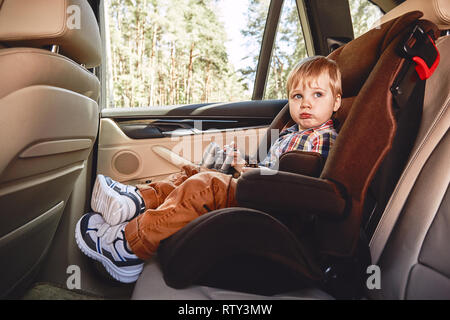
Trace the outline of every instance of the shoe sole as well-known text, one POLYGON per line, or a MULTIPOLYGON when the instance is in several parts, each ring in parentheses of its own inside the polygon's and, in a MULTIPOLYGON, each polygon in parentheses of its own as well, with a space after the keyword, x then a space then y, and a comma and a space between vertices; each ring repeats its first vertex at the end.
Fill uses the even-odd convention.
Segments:
POLYGON ((116 225, 126 221, 126 219, 122 215, 122 211, 127 207, 121 195, 119 194, 110 187, 108 185, 104 176, 102 175, 98 175, 95 182, 92 194, 91 203, 92 210, 101 214, 107 223, 111 225, 116 225))
POLYGON ((101 263, 109 274, 116 280, 123 283, 131 283, 136 282, 143 269, 143 265, 122 267, 118 267, 112 262, 107 258, 98 252, 90 248, 85 242, 81 234, 80 228, 81 218, 77 223, 75 232, 75 236, 76 242, 78 246, 83 253, 90 258, 95 260, 101 263))

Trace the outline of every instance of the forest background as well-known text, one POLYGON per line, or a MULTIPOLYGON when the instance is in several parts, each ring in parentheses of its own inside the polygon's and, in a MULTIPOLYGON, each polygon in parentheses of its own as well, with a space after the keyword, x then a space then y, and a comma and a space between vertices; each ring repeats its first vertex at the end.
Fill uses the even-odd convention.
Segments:
MULTIPOLYGON (((105 20, 107 25, 108 79, 108 107, 152 107, 195 103, 224 102, 251 100, 253 84, 264 27, 270 1, 266 0, 105 0, 105 20), (242 57, 242 63, 237 67, 230 58, 231 52, 225 43, 236 40, 230 38, 225 27, 224 18, 222 10, 224 5, 232 5, 238 1, 246 1, 246 12, 231 18, 245 17, 246 21, 240 33, 245 40, 245 44, 237 48, 242 57)), ((307 55, 296 6, 294 0, 285 0, 272 56, 264 99, 286 99, 285 83, 288 72, 295 64, 307 55)), ((349 0, 355 37, 367 31, 371 25, 381 14, 378 8, 366 0, 349 0)))

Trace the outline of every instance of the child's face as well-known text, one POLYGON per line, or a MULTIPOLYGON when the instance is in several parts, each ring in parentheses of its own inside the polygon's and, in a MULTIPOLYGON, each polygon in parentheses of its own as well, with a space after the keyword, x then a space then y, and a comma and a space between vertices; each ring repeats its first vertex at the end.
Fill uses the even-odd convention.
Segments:
POLYGON ((289 108, 291 117, 299 126, 299 130, 304 130, 318 126, 329 120, 331 118, 333 111, 337 111, 339 109, 341 102, 341 95, 334 96, 330 84, 329 74, 323 73, 316 79, 308 79, 309 81, 301 81, 292 88, 291 89, 289 95, 289 108))

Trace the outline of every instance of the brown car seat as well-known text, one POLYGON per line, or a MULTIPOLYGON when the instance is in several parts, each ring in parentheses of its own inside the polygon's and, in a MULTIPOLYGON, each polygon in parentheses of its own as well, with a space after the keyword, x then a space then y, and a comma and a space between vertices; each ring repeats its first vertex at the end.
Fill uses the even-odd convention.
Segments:
MULTIPOLYGON (((440 58, 432 39, 436 37, 437 28, 433 23, 420 19, 421 12, 411 12, 388 22, 340 48, 330 55, 340 66, 343 77, 343 105, 336 116, 339 122, 339 136, 318 178, 296 173, 280 171, 272 175, 263 175, 256 171, 246 173, 238 180, 237 199, 242 208, 229 208, 215 211, 204 215, 161 243, 158 254, 166 283, 175 288, 183 288, 194 283, 235 290, 266 294, 273 294, 310 285, 319 286, 338 297, 353 297, 358 294, 358 275, 371 260, 362 230, 363 222, 376 221, 376 212, 383 209, 405 164, 416 137, 421 117, 425 79, 419 79, 419 75, 432 72, 440 58), (373 190, 370 200, 366 197, 369 189, 373 190)), ((290 119, 286 106, 275 119, 271 128, 282 128, 290 119)))

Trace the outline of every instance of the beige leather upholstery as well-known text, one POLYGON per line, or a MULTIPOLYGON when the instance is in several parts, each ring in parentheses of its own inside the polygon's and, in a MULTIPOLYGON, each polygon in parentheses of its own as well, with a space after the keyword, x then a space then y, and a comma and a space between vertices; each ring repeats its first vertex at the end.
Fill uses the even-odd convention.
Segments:
POLYGON ((407 0, 401 4, 390 11, 380 18, 380 20, 375 23, 373 27, 378 26, 386 22, 402 15, 408 12, 414 11, 418 10, 423 12, 424 16, 422 18, 430 21, 434 23, 442 30, 450 29, 450 1, 446 0, 407 0))
POLYGON ((429 158, 417 179, 386 246, 380 258, 377 263, 381 271, 381 290, 371 290, 367 293, 373 298, 380 299, 450 299, 450 253, 448 246, 450 239, 450 194, 449 189, 450 173, 448 169, 448 162, 450 158, 450 134, 448 131, 429 158))
MULTIPOLYGON (((421 124, 414 148, 411 153, 409 162, 399 180, 399 184, 386 207, 385 211, 379 222, 370 242, 373 263, 377 263, 383 250, 391 231, 392 227, 396 222, 419 173, 422 168, 437 144, 447 132, 450 125, 450 75, 448 71, 450 68, 450 60, 446 59, 442 59, 438 67, 432 77, 427 80, 424 101, 423 112, 421 124)), ((436 42, 437 48, 443 53, 450 52, 450 36, 440 37, 436 42)))
POLYGON ((14 47, 34 47, 39 48, 50 45, 59 45, 62 54, 89 68, 99 65, 101 61, 101 42, 95 17, 87 1, 83 0, 4 0, 0 12, 0 41, 14 47))
MULTIPOLYGON (((448 167, 450 156, 450 77, 448 72, 450 65, 450 59, 443 59, 431 78, 427 80, 424 103, 424 112, 418 137, 407 166, 371 240, 371 250, 374 263, 381 267, 381 290, 368 290, 368 295, 373 298, 392 299, 450 299, 450 256, 448 246, 450 239, 450 196, 449 192, 450 174, 448 167)), ((436 42, 441 54, 450 52, 450 36, 444 36, 436 42)))
POLYGON ((21 88, 36 85, 48 85, 70 90, 97 101, 99 97, 100 88, 100 84, 96 76, 73 61, 59 54, 53 53, 47 50, 31 48, 9 48, 7 49, 0 49, 0 70, 2 70, 2 84, 0 87, 0 99, 21 88))
POLYGON ((175 289, 168 286, 163 279, 163 274, 158 264, 157 259, 151 259, 146 265, 135 286, 131 299, 134 300, 270 300, 324 300, 333 300, 333 297, 322 291, 314 288, 306 289, 268 297, 255 294, 239 292, 204 286, 192 286, 185 289, 175 289))
POLYGON ((100 83, 96 76, 80 64, 92 67, 99 65, 101 58, 100 35, 96 19, 87 0, 5 0, 0 8, 0 68, 2 75, 0 79, 0 135, 1 139, 0 166, 0 271, 0 297, 5 296, 27 280, 43 259, 53 237, 77 178, 84 167, 97 135, 99 120, 98 100, 100 91, 100 83), (72 13, 70 5, 80 9, 81 22, 80 29, 69 29, 72 13), (50 52, 46 46, 60 45, 59 53, 50 52))

